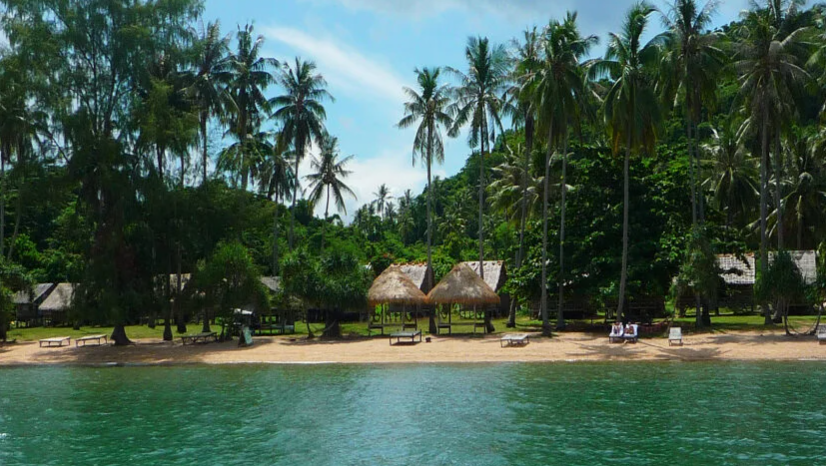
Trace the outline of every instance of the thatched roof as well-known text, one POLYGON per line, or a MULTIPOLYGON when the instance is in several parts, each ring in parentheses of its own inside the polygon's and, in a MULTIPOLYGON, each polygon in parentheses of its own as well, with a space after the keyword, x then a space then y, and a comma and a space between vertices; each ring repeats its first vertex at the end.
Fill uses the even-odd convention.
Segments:
POLYGON ((368 293, 368 301, 371 306, 379 304, 422 305, 427 303, 427 297, 401 270, 398 266, 390 266, 381 274, 374 281, 368 293))
MULTIPOLYGON (((498 293, 505 284, 506 277, 504 261, 483 261, 484 275, 484 281, 494 292, 498 293)), ((461 262, 479 275, 479 261, 461 262)))
POLYGON ((51 313, 49 312, 64 312, 71 306, 73 297, 74 285, 70 283, 60 283, 48 296, 38 308, 41 312, 51 313))
POLYGON ((261 283, 273 293, 278 293, 280 290, 280 277, 272 276, 261 276, 260 279, 261 283))
POLYGON ((33 303, 36 303, 44 298, 46 293, 49 292, 54 285, 53 283, 38 283, 30 290, 26 290, 15 293, 13 300, 14 304, 19 305, 25 305, 33 303))
MULTIPOLYGON (((411 263, 409 264, 404 264, 398 265, 399 269, 403 272, 418 289, 425 293, 428 293, 426 278, 428 271, 426 263, 411 263)), ((432 269, 430 273, 432 277, 432 269)))
MULTIPOLYGON (((755 255, 752 253, 742 255, 742 259, 733 254, 718 254, 717 259, 718 265, 722 271, 721 276, 727 285, 755 285, 756 269, 755 255)), ((804 251, 788 251, 800 271, 805 283, 810 284, 815 282, 817 277, 816 263, 817 263, 816 251, 810 250, 804 251)), ((776 252, 769 252, 769 261, 771 262, 776 255, 776 252)))
POLYGON ((440 304, 462 304, 469 305, 500 304, 500 298, 477 274, 466 265, 458 264, 429 293, 428 298, 431 303, 440 304))

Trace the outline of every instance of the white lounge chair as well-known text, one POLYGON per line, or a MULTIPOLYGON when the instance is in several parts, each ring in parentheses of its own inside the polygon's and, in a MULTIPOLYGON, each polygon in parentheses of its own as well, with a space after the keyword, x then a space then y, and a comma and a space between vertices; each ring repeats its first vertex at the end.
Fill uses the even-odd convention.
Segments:
POLYGON ((632 330, 633 331, 629 333, 627 330, 623 336, 623 337, 626 341, 635 342, 639 341, 638 340, 638 325, 636 324, 631 324, 632 330))
POLYGON ((671 327, 669 333, 668 341, 670 346, 675 345, 683 346, 681 327, 671 327))
POLYGON ((622 342, 623 340, 624 331, 624 327, 620 329, 618 330, 620 331, 615 331, 615 329, 612 325, 611 333, 609 335, 609 343, 622 342))
POLYGON ((817 333, 817 337, 819 344, 826 344, 826 325, 818 325, 817 333))

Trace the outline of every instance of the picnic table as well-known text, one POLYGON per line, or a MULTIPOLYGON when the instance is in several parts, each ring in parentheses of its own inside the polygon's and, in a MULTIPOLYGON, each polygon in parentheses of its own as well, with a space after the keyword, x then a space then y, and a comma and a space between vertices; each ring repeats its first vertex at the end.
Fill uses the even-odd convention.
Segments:
POLYGON ((213 341, 217 341, 217 336, 216 332, 203 332, 201 333, 181 336, 183 346, 188 342, 192 344, 199 343, 207 343, 211 340, 213 341))
POLYGON ((529 344, 529 335, 525 334, 518 334, 514 335, 507 335, 503 336, 500 340, 500 347, 520 346, 524 346, 529 344))
POLYGON ((57 347, 62 347, 65 342, 67 346, 71 344, 70 343, 71 337, 66 336, 64 337, 56 337, 43 339, 39 340, 39 347, 43 347, 45 342, 47 347, 52 347, 54 343, 57 347))
POLYGON ((85 336, 80 338, 76 338, 76 347, 80 346, 81 341, 83 344, 83 346, 87 346, 88 342, 96 341, 96 346, 100 346, 103 344, 108 344, 108 336, 101 334, 99 335, 93 335, 85 336), (103 343, 100 341, 103 340, 103 343))
POLYGON ((422 340, 422 330, 415 330, 417 331, 407 332, 404 331, 400 332, 391 333, 389 340, 391 347, 393 344, 393 340, 395 337, 397 345, 402 339, 410 339, 410 343, 415 343, 417 335, 420 343, 422 340))

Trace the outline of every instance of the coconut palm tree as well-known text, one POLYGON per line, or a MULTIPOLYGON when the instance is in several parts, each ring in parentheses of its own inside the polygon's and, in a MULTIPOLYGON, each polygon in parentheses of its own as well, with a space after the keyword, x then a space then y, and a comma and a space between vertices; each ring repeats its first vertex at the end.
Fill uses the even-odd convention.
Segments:
MULTIPOLYGON (((769 138, 772 134, 772 128, 778 129, 783 116, 792 113, 796 94, 800 86, 810 79, 808 73, 799 65, 801 61, 799 57, 805 46, 806 28, 787 30, 787 23, 778 21, 779 4, 786 3, 779 0, 771 0, 768 8, 755 10, 748 13, 740 30, 741 39, 736 45, 735 68, 740 78, 740 94, 753 132, 760 135, 761 141, 760 206, 760 228, 761 242, 760 251, 761 273, 765 275, 768 265, 768 238, 767 233, 768 193, 769 138)), ((782 250, 782 228, 778 228, 778 247, 782 250)), ((766 305, 765 322, 771 324, 770 310, 766 305)), ((781 206, 779 187, 776 191, 776 205, 781 206)), ((778 224, 782 226, 782 209, 778 209, 778 224)), ((778 154, 775 166, 780 167, 778 154)))
MULTIPOLYGON (((533 76, 541 67, 539 34, 536 27, 523 30, 523 41, 513 40, 515 66, 512 72, 512 85, 508 90, 508 96, 514 109, 512 119, 515 126, 524 126, 525 144, 521 171, 523 176, 521 182, 522 194, 519 244, 515 264, 516 268, 521 268, 524 255, 524 242, 528 211, 528 179, 534 139, 536 111, 532 97, 533 93, 531 86, 534 82, 533 76)), ((516 308, 516 300, 512 300, 506 327, 515 328, 516 308)))
POLYGON ((633 151, 653 151, 658 133, 658 124, 661 120, 659 103, 654 88, 654 73, 659 61, 660 50, 665 38, 659 34, 644 44, 642 41, 650 16, 656 10, 646 2, 638 2, 628 11, 620 33, 609 33, 609 42, 604 59, 596 60, 590 64, 589 74, 591 78, 608 77, 611 83, 603 102, 603 117, 609 134, 612 150, 617 154, 624 145, 623 184, 623 229, 621 274, 618 299, 617 320, 623 318, 626 291, 629 235, 630 179, 630 158, 633 151))
POLYGON ((826 171, 823 156, 825 146, 821 135, 814 137, 807 137, 793 133, 787 140, 785 144, 785 151, 791 160, 792 169, 788 184, 788 193, 784 198, 783 204, 789 209, 789 214, 785 219, 790 231, 796 231, 796 249, 804 249, 804 241, 819 237, 826 223, 823 218, 823 207, 826 203, 826 171))
POLYGON ((188 89, 191 98, 196 105, 199 116, 199 126, 202 145, 202 167, 203 183, 207 181, 208 148, 207 125, 210 117, 221 115, 227 112, 233 112, 237 109, 227 86, 233 75, 228 71, 230 58, 229 51, 230 35, 222 37, 220 33, 220 21, 208 23, 205 28, 201 23, 201 30, 193 48, 192 67, 192 82, 188 89))
MULTIPOLYGON (((294 176, 299 177, 299 166, 313 140, 318 142, 323 139, 326 114, 323 102, 327 100, 334 101, 334 99, 325 88, 327 84, 322 75, 317 73, 315 63, 311 61, 304 61, 296 57, 293 66, 286 65, 279 71, 278 82, 287 92, 270 100, 269 105, 275 109, 271 117, 282 125, 281 138, 283 144, 291 145, 295 151, 294 176)), ((295 206, 298 196, 296 184, 293 193, 288 247, 293 248, 294 239, 295 206)))
MULTIPOLYGON (((450 87, 438 83, 441 71, 439 67, 432 69, 426 68, 414 70, 417 75, 418 91, 408 88, 403 88, 409 99, 405 104, 405 112, 403 118, 396 124, 400 128, 407 128, 417 125, 416 132, 413 143, 413 164, 418 160, 423 161, 427 170, 427 239, 427 271, 432 270, 432 210, 433 198, 431 184, 432 166, 434 162, 439 163, 444 163, 444 148, 442 130, 449 131, 453 121, 448 112, 450 87)), ((428 272, 426 278, 428 282, 425 289, 433 288, 432 275, 428 272)))
POLYGON ((667 29, 667 42, 660 71, 659 90, 664 100, 676 106, 681 98, 684 107, 688 152, 692 214, 692 226, 696 225, 699 217, 702 222, 704 215, 704 196, 697 193, 697 182, 700 172, 699 154, 696 148, 696 135, 695 128, 699 121, 704 102, 713 102, 717 87, 717 77, 728 57, 717 45, 718 35, 707 32, 718 5, 718 0, 710 0, 701 8, 696 0, 673 0, 661 17, 667 29))
POLYGON ((259 193, 274 201, 272 274, 277 276, 279 259, 278 248, 278 218, 280 202, 283 200, 290 201, 297 181, 292 168, 292 158, 294 154, 290 151, 286 151, 282 145, 277 143, 270 145, 257 172, 259 189, 259 193))
POLYGON ((387 205, 390 198, 390 191, 388 187, 384 183, 379 186, 377 192, 372 193, 375 198, 374 203, 376 207, 379 217, 384 218, 385 216, 385 210, 387 205))
POLYGON ((540 299, 540 310, 543 321, 543 334, 550 335, 550 325, 548 321, 547 296, 547 270, 548 200, 550 191, 550 172, 551 156, 556 148, 561 148, 562 170, 561 197, 560 250, 559 303, 557 325, 558 329, 564 327, 564 245, 565 223, 565 200, 567 189, 567 155, 569 126, 580 114, 579 109, 587 104, 584 68, 579 62, 597 41, 596 36, 581 37, 576 24, 576 14, 568 13, 563 22, 552 20, 544 30, 542 40, 543 60, 541 69, 535 74, 534 99, 539 119, 539 127, 547 133, 547 149, 544 168, 545 173, 543 187, 543 241, 542 264, 542 293, 540 299))
POLYGON ((726 226, 732 227, 736 219, 744 219, 756 203, 758 192, 756 179, 757 168, 749 153, 740 142, 736 126, 729 122, 722 130, 712 129, 711 141, 701 146, 702 151, 705 155, 705 166, 709 167, 709 177, 702 183, 710 188, 715 206, 718 210, 726 212, 726 226))
POLYGON ((524 206, 526 214, 534 212, 539 204, 541 193, 543 189, 543 177, 534 178, 530 172, 526 173, 523 161, 524 157, 524 151, 521 144, 511 145, 505 145, 504 159, 499 165, 492 168, 495 180, 488 185, 489 199, 494 207, 505 215, 509 220, 522 223, 522 211, 524 206))
MULTIPOLYGON (((229 87, 236 110, 232 117, 231 131, 236 137, 240 144, 240 155, 243 166, 252 167, 251 163, 246 160, 247 146, 253 142, 247 139, 260 125, 262 119, 261 114, 269 110, 269 105, 263 91, 276 82, 270 70, 279 66, 277 59, 260 57, 264 39, 263 35, 253 38, 253 26, 248 24, 242 28, 238 26, 237 37, 237 50, 219 70, 228 72, 230 76, 229 87)), ((241 188, 247 190, 249 171, 245 169, 241 173, 241 188)))
POLYGON ((502 130, 501 116, 508 104, 503 96, 510 77, 510 62, 506 49, 501 45, 491 45, 487 38, 469 37, 465 51, 468 68, 467 74, 452 68, 447 69, 459 78, 460 84, 456 89, 456 113, 453 125, 449 134, 454 137, 466 125, 470 125, 469 146, 480 148, 479 209, 478 219, 479 263, 480 274, 484 279, 484 232, 483 223, 485 180, 484 175, 485 157, 490 151, 490 142, 494 141, 496 130, 502 130))
POLYGON ((326 201, 324 223, 322 230, 321 248, 324 249, 326 225, 329 218, 329 209, 331 197, 333 198, 337 211, 347 213, 344 199, 345 195, 352 196, 353 200, 357 198, 354 192, 343 182, 352 172, 346 169, 346 165, 355 157, 351 155, 339 160, 340 153, 338 145, 338 138, 325 134, 321 142, 321 151, 319 157, 313 157, 311 165, 314 172, 306 176, 310 188, 309 200, 313 206, 325 195, 326 201))

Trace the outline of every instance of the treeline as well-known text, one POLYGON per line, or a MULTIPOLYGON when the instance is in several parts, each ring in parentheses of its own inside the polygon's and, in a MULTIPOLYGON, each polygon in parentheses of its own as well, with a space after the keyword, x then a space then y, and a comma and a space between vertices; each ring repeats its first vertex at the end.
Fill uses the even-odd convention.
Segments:
MULTIPOLYGON (((715 5, 679 0, 658 9, 643 2, 632 6, 619 31, 600 38, 580 33, 576 13, 527 30, 510 44, 494 44, 482 37, 468 39, 464 66, 421 68, 397 126, 416 128, 411 152, 429 174, 425 191, 394 198, 385 185, 344 225, 349 157, 341 158, 336 138, 325 130, 326 110, 334 101, 313 61, 261 57, 263 39, 248 24, 225 36, 218 22, 203 24, 201 1, 3 0, 2 26, 9 43, 0 56, 0 272, 4 311, 11 312, 10 294, 36 281, 79 283, 75 298, 76 321, 116 324, 116 342, 127 342, 122 326, 150 315, 175 315, 180 332, 195 312, 225 312, 253 294, 250 276, 281 275, 284 293, 273 298, 282 306, 360 307, 369 282, 364 263, 376 274, 393 262, 429 261, 438 280, 458 260, 502 259, 510 264, 509 290, 519 307, 538 306, 545 331, 550 333, 549 308, 565 309, 565 300, 584 296, 601 302, 623 319, 629 297, 690 293, 702 304, 717 292, 715 253, 759 251, 761 277, 769 273, 768 249, 818 249, 824 241, 824 135, 820 128, 826 44, 822 7, 803 8, 803 2, 774 0, 756 6, 731 25, 709 31, 715 5), (443 160, 443 141, 468 128, 470 153, 466 166, 454 178, 431 179, 431 168, 443 160), (194 284, 188 297, 162 277, 191 272, 194 284), (322 148, 309 173, 297 172, 313 143, 322 148), (218 277, 216 264, 235 264, 236 280, 218 277), (607 41, 604 59, 587 59, 599 40, 607 41), (323 220, 312 216, 317 203, 326 207, 323 220)), ((557 312, 557 327, 564 326, 564 312, 557 312)))

